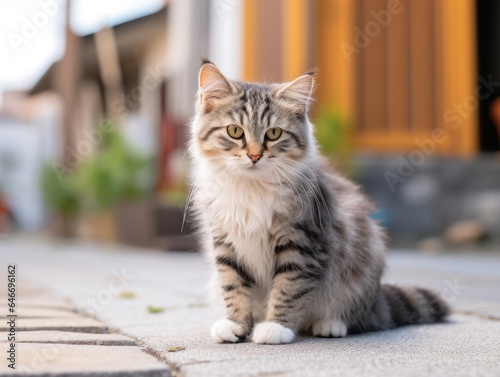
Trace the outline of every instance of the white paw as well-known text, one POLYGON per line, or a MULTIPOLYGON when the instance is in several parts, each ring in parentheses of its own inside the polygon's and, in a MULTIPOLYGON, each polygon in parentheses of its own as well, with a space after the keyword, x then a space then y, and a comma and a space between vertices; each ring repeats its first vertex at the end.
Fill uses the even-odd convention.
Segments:
POLYGON ((275 322, 263 322, 258 324, 254 329, 252 337, 252 341, 256 343, 263 344, 285 344, 290 343, 294 340, 295 336, 293 331, 275 322))
POLYGON ((216 322, 212 325, 211 332, 213 339, 219 343, 228 342, 233 342, 233 343, 244 340, 245 337, 236 335, 237 334, 243 334, 243 327, 237 323, 231 320, 227 319, 223 319, 216 322))
POLYGON ((347 334, 347 327, 341 320, 333 319, 329 319, 327 320, 318 320, 313 326, 312 330, 314 336, 329 337, 345 337, 347 334))

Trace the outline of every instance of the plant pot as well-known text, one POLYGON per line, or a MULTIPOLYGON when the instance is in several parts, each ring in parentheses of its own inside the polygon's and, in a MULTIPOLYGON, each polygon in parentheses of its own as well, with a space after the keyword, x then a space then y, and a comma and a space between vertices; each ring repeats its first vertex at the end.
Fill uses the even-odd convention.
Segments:
POLYGON ((46 225, 48 232, 52 235, 56 237, 63 238, 74 238, 79 234, 78 225, 78 220, 74 217, 69 217, 56 213, 52 213, 49 217, 46 225))
POLYGON ((107 210, 98 213, 86 214, 80 217, 78 224, 78 236, 81 238, 90 240, 110 242, 115 242, 117 239, 117 228, 113 211, 107 210))
POLYGON ((154 215, 154 205, 152 201, 148 200, 137 201, 139 202, 124 203, 120 204, 114 211, 114 216, 117 226, 118 240, 123 243, 128 245, 150 247, 154 245, 154 241, 156 234, 156 229, 154 215))
POLYGON ((196 251, 198 244, 193 232, 193 225, 190 221, 190 217, 186 215, 186 220, 184 221, 184 206, 161 206, 156 209, 156 219, 158 240, 161 242, 157 245, 164 249, 179 251, 196 251))

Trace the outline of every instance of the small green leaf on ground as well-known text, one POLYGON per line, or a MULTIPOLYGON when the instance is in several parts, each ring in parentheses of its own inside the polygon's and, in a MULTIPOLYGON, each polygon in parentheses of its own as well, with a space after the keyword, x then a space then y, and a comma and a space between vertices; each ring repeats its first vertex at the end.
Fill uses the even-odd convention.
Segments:
POLYGON ((177 352, 185 350, 185 347, 170 347, 168 350, 168 352, 177 352))
POLYGON ((131 299, 136 297, 135 293, 130 291, 123 291, 122 293, 121 291, 120 297, 126 299, 131 299))
POLYGON ((165 308, 163 307, 153 306, 151 305, 147 307, 149 313, 155 313, 153 314, 160 313, 161 313, 165 311, 165 308))

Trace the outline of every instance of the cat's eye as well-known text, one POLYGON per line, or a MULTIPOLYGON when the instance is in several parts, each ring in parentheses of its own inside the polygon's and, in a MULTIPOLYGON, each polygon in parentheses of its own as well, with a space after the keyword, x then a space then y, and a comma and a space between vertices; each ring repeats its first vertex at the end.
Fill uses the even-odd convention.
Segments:
POLYGON ((231 125, 227 127, 227 132, 230 137, 236 139, 240 139, 244 134, 244 132, 242 128, 236 125, 231 125))
POLYGON ((273 127, 275 128, 271 128, 266 131, 266 136, 269 140, 274 141, 278 139, 282 134, 282 129, 277 127, 273 127))

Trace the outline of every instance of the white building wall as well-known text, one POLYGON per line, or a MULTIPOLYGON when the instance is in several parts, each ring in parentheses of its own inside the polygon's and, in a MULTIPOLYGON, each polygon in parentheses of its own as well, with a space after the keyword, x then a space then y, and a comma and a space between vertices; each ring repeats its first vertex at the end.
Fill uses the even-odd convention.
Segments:
POLYGON ((32 230, 40 228, 43 223, 44 217, 43 197, 40 188, 40 175, 44 160, 44 136, 40 124, 5 120, 0 120, 0 181, 1 189, 8 205, 14 216, 17 225, 22 229, 32 230))
POLYGON ((205 1, 191 0, 172 0, 169 4, 168 20, 167 65, 166 77, 168 81, 167 100, 167 111, 178 121, 185 122, 192 117, 196 91, 198 86, 198 73, 202 58, 208 56, 208 37, 209 3, 205 1))
POLYGON ((208 58, 220 68, 229 79, 242 80, 242 65, 243 51, 242 47, 243 41, 243 16, 242 12, 243 4, 243 0, 210 0, 209 48, 208 58))

